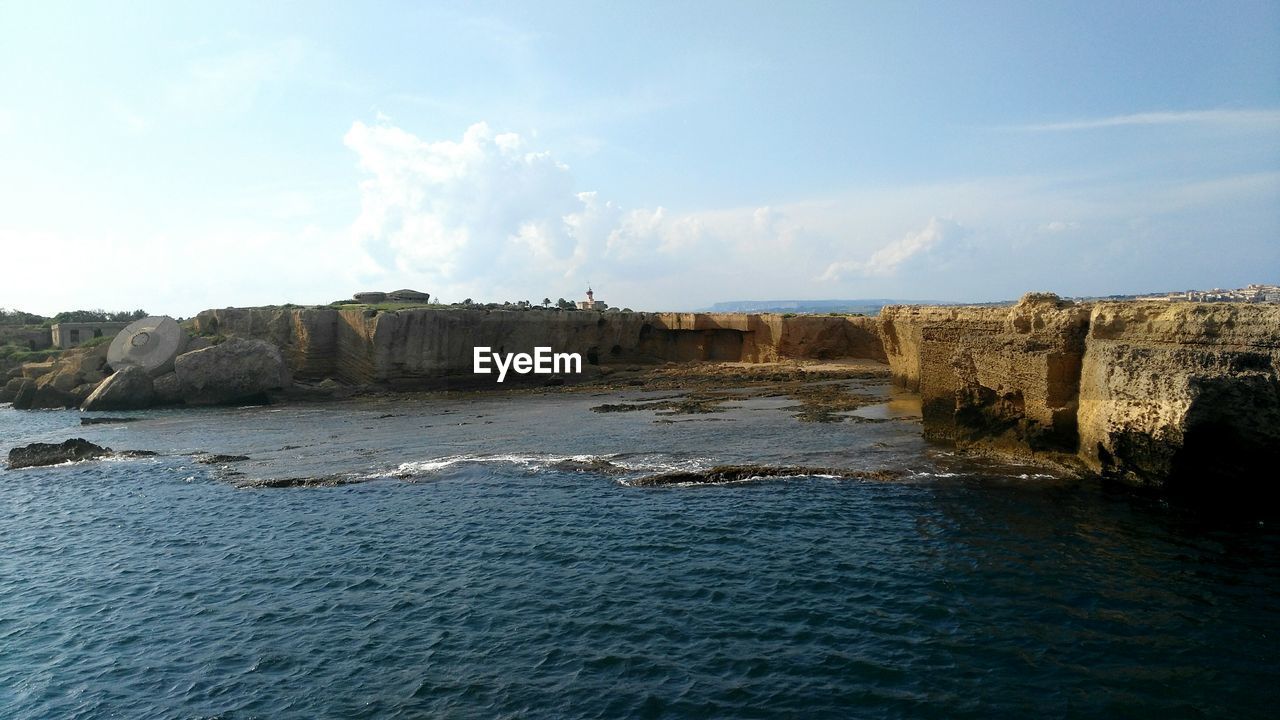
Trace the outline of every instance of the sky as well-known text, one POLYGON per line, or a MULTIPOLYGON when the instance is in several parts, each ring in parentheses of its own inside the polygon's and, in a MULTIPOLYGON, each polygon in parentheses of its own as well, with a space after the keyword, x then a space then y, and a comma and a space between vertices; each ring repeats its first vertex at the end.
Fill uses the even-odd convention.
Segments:
POLYGON ((419 289, 448 302, 579 299, 590 283, 604 302, 640 310, 688 310, 727 300, 869 298, 971 302, 1014 298, 1031 289, 1080 296, 1280 283, 1280 2, 619 2, 413 3, 235 2, 73 3, 0 1, 0 306, 47 314, 77 308, 134 309, 185 317, 209 307, 326 303, 365 290, 419 289))

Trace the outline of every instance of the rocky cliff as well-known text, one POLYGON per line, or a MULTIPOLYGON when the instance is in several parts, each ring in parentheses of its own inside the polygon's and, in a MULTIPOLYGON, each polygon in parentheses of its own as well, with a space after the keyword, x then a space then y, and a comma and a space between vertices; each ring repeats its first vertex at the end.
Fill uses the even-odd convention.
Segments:
POLYGON ((785 359, 827 359, 843 357, 885 359, 875 319, 863 317, 680 313, 604 313, 589 311, 505 310, 426 308, 384 312, 367 309, 295 309, 267 307, 206 310, 194 319, 196 332, 260 338, 280 346, 295 377, 307 380, 330 378, 353 384, 384 383, 395 387, 428 386, 449 380, 472 381, 473 347, 486 346, 499 353, 528 352, 539 346, 580 353, 588 365, 676 361, 764 362, 785 359))
POLYGON ((1136 484, 1190 487, 1212 481, 1231 486, 1273 477, 1280 464, 1280 306, 1214 303, 1134 303, 1100 303, 1092 308, 1080 381, 1080 456, 1092 471, 1136 484))
POLYGON ((882 313, 881 334, 895 380, 921 392, 925 434, 969 448, 998 451, 1058 462, 1076 460, 1095 473, 1137 484, 1173 486, 1256 477, 1280 458, 1280 305, 1137 302, 1079 304, 1033 293, 1012 307, 886 307, 882 313))

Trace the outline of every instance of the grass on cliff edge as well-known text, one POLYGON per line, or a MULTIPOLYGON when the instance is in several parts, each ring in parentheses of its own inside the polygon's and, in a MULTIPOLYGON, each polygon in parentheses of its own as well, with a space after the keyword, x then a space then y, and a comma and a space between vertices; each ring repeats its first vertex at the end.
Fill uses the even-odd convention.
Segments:
POLYGON ((424 303, 401 303, 386 302, 374 304, 348 303, 334 303, 329 306, 341 310, 373 310, 379 312, 393 312, 401 310, 414 309, 446 309, 450 306, 442 305, 435 305, 424 303))

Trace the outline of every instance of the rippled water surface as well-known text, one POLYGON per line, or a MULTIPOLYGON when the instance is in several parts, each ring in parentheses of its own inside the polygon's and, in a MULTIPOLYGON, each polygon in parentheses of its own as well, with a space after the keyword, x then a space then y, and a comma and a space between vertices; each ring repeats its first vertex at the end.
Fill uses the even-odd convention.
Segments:
POLYGON ((899 405, 884 411, 885 422, 800 423, 774 403, 746 401, 726 413, 705 417, 589 413, 603 398, 568 394, 542 397, 451 397, 294 407, 134 413, 139 422, 80 427, 78 413, 0 411, 0 447, 79 436, 111 447, 157 450, 161 456, 0 472, 0 718, 197 717, 936 717, 1043 716, 1267 717, 1277 702, 1280 542, 1268 523, 1214 520, 1083 482, 1047 477, 1023 468, 964 465, 922 445, 917 422, 899 405), (627 480, 640 474, 730 462, 904 470, 890 482, 797 477, 708 486, 633 488, 627 480), (246 490, 235 483, 264 478, 319 476, 365 481, 332 487, 246 490), (220 468, 191 462, 197 451, 239 453, 252 460, 220 468), (592 471, 585 462, 602 458, 616 471, 592 471))

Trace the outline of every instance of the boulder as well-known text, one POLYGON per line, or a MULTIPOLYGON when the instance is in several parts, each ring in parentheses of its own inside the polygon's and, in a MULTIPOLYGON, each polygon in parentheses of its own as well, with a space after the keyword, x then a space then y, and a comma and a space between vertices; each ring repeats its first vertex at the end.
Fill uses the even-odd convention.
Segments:
POLYGON ((34 380, 39 378, 55 369, 56 362, 54 359, 41 362, 25 363, 21 366, 22 377, 34 380))
POLYGON ((22 386, 13 402, 13 408, 18 409, 51 409, 76 407, 79 403, 69 390, 62 390, 56 382, 57 373, 50 373, 38 379, 22 386))
POLYGON ((25 384, 32 381, 19 377, 15 377, 7 381, 3 387, 0 387, 0 403, 11 402, 17 397, 20 388, 25 384))
POLYGON ((191 352, 209 347, 215 344, 208 338, 203 336, 193 335, 187 337, 181 353, 191 352))
POLYGON ((15 409, 69 408, 77 407, 105 377, 106 346, 69 350, 55 360, 44 363, 25 365, 23 376, 33 382, 29 389, 14 396, 13 401, 15 409))
POLYGON ((82 402, 81 409, 86 411, 139 409, 148 407, 153 403, 154 393, 152 379, 145 369, 139 366, 125 366, 101 382, 93 392, 82 402))
POLYGON ((181 403, 183 398, 180 383, 175 372, 169 372, 153 379, 153 405, 171 405, 181 403))
POLYGON ((228 404, 259 398, 267 391, 284 387, 290 384, 289 374, 279 350, 273 345, 262 340, 233 338, 221 344, 181 355, 175 360, 175 371, 183 400, 189 404, 205 405, 228 404))
POLYGON ((80 438, 66 440, 61 444, 35 443, 9 450, 7 467, 11 470, 28 467, 52 465, 65 462, 89 459, 110 455, 112 451, 108 448, 96 445, 80 438))
MULTIPOLYGON (((24 377, 17 379, 21 381, 18 383, 11 401, 15 409, 29 409, 35 392, 35 381, 28 378, 24 377)), ((10 387, 6 384, 6 388, 10 387)))

